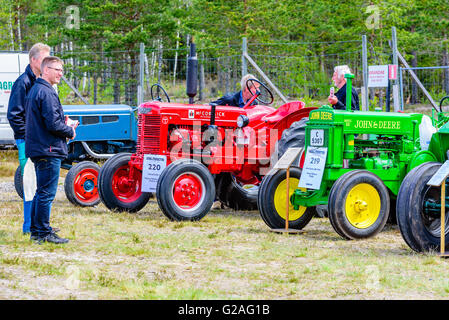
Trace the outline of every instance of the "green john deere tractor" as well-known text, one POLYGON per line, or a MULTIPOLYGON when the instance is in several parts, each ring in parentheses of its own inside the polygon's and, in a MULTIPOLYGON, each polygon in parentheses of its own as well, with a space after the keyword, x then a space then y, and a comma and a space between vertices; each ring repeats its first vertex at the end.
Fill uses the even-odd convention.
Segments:
MULTIPOLYGON (((314 215, 314 207, 321 205, 328 205, 328 216, 334 230, 345 239, 358 239, 372 237, 383 229, 390 214, 394 216, 398 197, 398 223, 403 234, 402 226, 410 229, 410 218, 402 210, 410 210, 409 206, 402 203, 401 195, 407 198, 416 186, 412 184, 428 171, 434 172, 447 157, 446 151, 449 147, 449 138, 443 143, 445 126, 447 119, 440 111, 437 121, 432 122, 429 116, 415 113, 350 111, 353 75, 344 75, 347 79, 346 110, 335 110, 327 105, 311 111, 305 130, 305 159, 303 167, 291 167, 289 183, 289 227, 296 229, 303 229, 314 215), (408 187, 400 186, 407 174, 406 181, 413 181, 408 187), (435 134, 437 126, 441 126, 440 130, 435 134)), ((258 207, 262 218, 269 227, 274 229, 283 228, 285 224, 287 200, 286 170, 279 170, 264 178, 259 190, 258 207)), ((431 192, 425 200, 429 203, 429 219, 437 218, 433 211, 437 206, 431 192)))

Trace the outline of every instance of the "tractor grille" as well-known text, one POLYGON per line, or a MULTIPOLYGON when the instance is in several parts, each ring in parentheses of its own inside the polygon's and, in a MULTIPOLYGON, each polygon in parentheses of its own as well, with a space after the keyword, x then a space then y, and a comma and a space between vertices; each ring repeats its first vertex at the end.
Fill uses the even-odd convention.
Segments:
POLYGON ((161 124, 159 115, 139 114, 139 133, 137 139, 137 154, 159 154, 160 150, 160 128, 161 124))

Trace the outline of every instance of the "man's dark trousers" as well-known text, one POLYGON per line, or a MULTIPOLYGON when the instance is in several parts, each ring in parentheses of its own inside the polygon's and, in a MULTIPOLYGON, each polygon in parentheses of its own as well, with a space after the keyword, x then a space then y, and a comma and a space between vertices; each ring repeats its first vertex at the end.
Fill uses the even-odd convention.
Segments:
POLYGON ((44 237, 51 233, 51 229, 49 221, 50 219, 50 215, 51 205, 56 195, 62 159, 58 157, 39 157, 37 158, 31 158, 35 166, 36 178, 37 186, 36 193, 33 199, 31 211, 31 226, 30 230, 32 236, 36 236, 40 238, 44 237))

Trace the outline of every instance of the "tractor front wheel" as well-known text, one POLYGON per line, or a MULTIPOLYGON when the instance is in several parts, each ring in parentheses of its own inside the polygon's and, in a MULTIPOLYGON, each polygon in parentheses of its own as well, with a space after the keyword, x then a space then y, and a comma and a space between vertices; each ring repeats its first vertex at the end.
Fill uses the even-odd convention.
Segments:
POLYGON ((337 233, 347 239, 359 239, 373 237, 384 228, 389 215, 390 201, 388 190, 381 179, 371 172, 362 170, 353 172, 349 172, 341 176, 335 183, 329 195, 329 218, 333 227, 337 233))
POLYGON ((68 172, 64 182, 64 188, 67 199, 73 204, 77 206, 81 206, 85 207, 97 205, 100 201, 100 198, 98 192, 98 176, 100 168, 97 164, 91 161, 83 161, 72 166, 68 172))
MULTIPOLYGON (((258 208, 261 216, 265 223, 272 229, 284 228, 285 224, 287 204, 287 189, 286 170, 278 170, 275 174, 265 176, 262 181, 258 195, 258 208)), ((289 228, 297 229, 301 229, 305 227, 316 213, 315 207, 300 207, 296 211, 290 202, 289 209, 289 228)), ((301 174, 301 169, 294 167, 290 167, 289 191, 288 189, 289 198, 293 194, 298 185, 301 174)))
POLYGON ((108 159, 100 169, 98 189, 101 201, 103 202, 108 209, 116 211, 136 212, 140 210, 145 206, 152 195, 151 193, 141 192, 142 172, 134 168, 132 176, 130 174, 130 169, 129 162, 131 158, 131 153, 119 153, 108 159))
POLYGON ((199 220, 205 216, 210 210, 214 201, 215 195, 215 187, 214 180, 208 169, 202 164, 195 160, 180 160, 170 164, 163 172, 159 178, 156 190, 156 195, 160 208, 167 217, 171 220, 177 221, 188 220, 192 221, 199 220))
MULTIPOLYGON (((433 251, 431 250, 439 251, 441 243, 441 188, 427 185, 428 182, 441 166, 441 163, 433 162, 427 162, 416 167, 407 174, 402 183, 398 194, 396 206, 397 221, 399 229, 404 240, 414 251, 420 252, 433 251)), ((446 214, 445 221, 445 246, 449 246, 449 218, 446 214)), ((449 187, 446 180, 446 188, 449 187)), ((448 190, 445 194, 447 198, 448 190)))

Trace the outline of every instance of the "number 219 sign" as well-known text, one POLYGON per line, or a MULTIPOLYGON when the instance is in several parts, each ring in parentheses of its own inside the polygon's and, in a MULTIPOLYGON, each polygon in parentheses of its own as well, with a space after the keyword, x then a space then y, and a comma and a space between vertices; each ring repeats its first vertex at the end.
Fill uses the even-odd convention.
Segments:
POLYGON ((327 154, 327 148, 323 147, 315 147, 309 146, 306 155, 305 160, 298 187, 312 189, 316 190, 320 188, 325 166, 327 154))

